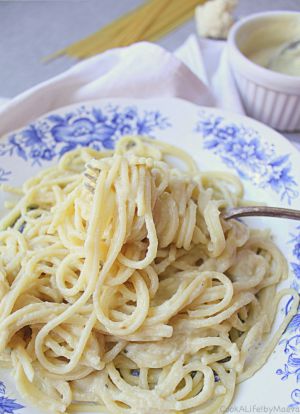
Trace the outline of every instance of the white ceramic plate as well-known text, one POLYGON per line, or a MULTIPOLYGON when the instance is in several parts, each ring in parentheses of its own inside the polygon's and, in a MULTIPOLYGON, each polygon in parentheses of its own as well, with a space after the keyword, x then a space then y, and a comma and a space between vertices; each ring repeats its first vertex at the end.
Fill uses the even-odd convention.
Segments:
MULTIPOLYGON (((116 99, 97 101, 60 109, 43 117, 20 130, 0 139, 0 182, 6 182, 13 185, 19 185, 42 169, 56 163, 61 155, 65 152, 81 146, 88 146, 98 149, 113 148, 116 141, 124 134, 137 134, 153 136, 182 148, 192 154, 202 170, 227 170, 239 175, 245 186, 247 198, 273 205, 300 209, 300 156, 297 150, 283 137, 269 128, 251 119, 234 115, 218 110, 198 107, 182 100, 125 100, 116 99)), ((250 379, 239 386, 229 412, 263 413, 300 411, 300 364, 300 313, 293 320, 265 366, 250 379)), ((248 219, 250 226, 271 228, 276 242, 284 253, 290 265, 290 277, 285 285, 292 286, 300 292, 300 224, 286 219, 248 219)), ((8 371, 2 370, 0 374, 0 414, 10 413, 33 414, 41 412, 27 405, 18 394, 14 386, 14 382, 8 371)), ((277 324, 289 305, 287 297, 281 304, 278 313, 277 324)), ((6 195, 0 194, 0 215, 4 210, 3 203, 6 195)))

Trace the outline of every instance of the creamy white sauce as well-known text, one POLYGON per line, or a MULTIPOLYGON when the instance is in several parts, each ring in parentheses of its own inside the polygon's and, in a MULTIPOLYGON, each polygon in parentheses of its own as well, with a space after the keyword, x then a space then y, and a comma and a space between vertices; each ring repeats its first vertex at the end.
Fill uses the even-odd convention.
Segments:
POLYGON ((243 53, 252 61, 261 66, 277 72, 293 76, 300 76, 300 44, 293 48, 287 49, 287 45, 300 39, 300 19, 299 15, 290 16, 282 14, 270 17, 255 23, 248 29, 248 33, 240 46, 243 53))
POLYGON ((284 45, 266 48, 255 52, 248 56, 251 60, 259 65, 281 73, 287 74, 293 76, 300 76, 300 42, 297 47, 290 49, 286 48, 287 44, 285 43, 284 45))

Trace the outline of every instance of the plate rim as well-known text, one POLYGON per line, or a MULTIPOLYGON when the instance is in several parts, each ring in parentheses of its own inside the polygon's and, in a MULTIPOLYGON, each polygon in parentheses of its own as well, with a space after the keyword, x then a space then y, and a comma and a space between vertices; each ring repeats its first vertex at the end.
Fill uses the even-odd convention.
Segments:
POLYGON ((91 106, 92 105, 110 103, 114 102, 123 104, 127 102, 132 104, 143 103, 147 104, 164 103, 170 102, 183 104, 195 108, 199 111, 208 111, 213 114, 217 114, 222 116, 228 120, 232 119, 238 121, 244 121, 253 125, 253 127, 257 126, 259 129, 263 128, 266 132, 271 134, 277 139, 288 145, 288 149, 289 149, 300 157, 300 152, 291 141, 278 131, 267 125, 245 114, 241 114, 229 111, 221 108, 199 105, 184 99, 176 97, 166 97, 145 99, 141 98, 132 98, 104 97, 102 98, 78 102, 47 111, 42 115, 29 121, 20 128, 14 129, 0 136, 0 141, 6 138, 10 135, 21 131, 29 125, 33 124, 52 114, 62 112, 82 106, 87 105, 91 106))

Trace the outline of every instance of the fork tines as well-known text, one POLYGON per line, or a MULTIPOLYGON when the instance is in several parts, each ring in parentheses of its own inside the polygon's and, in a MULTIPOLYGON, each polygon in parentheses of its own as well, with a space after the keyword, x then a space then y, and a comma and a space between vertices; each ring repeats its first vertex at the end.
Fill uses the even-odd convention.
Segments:
POLYGON ((95 185, 97 181, 98 176, 100 172, 100 169, 90 164, 86 164, 86 171, 84 174, 84 175, 86 179, 84 184, 87 189, 91 192, 93 193, 95 190, 95 185))
POLYGON ((84 175, 88 180, 94 182, 92 183, 96 183, 97 181, 97 177, 93 176, 88 173, 84 173, 84 175))

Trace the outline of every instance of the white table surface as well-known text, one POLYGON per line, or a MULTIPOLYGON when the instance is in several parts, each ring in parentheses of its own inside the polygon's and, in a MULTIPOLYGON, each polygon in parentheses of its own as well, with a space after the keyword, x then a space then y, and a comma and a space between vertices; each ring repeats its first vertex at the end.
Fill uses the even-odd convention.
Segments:
MULTIPOLYGON (((75 61, 67 57, 63 57, 46 64, 42 62, 42 58, 90 34, 119 16, 141 4, 144 0, 0 0, 0 96, 12 97, 28 88, 61 72, 71 66, 75 61)), ((295 10, 300 11, 300 0, 240 0, 236 13, 237 18, 255 12, 269 10, 295 10)), ((195 30, 194 21, 192 20, 159 41, 158 43, 170 50, 174 50, 195 30)), ((298 136, 294 134, 294 138, 298 136)))

